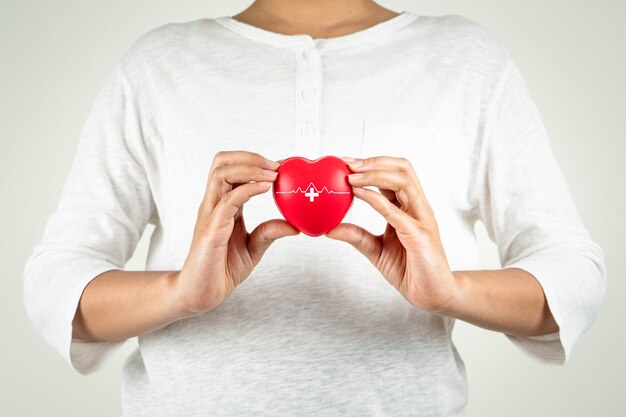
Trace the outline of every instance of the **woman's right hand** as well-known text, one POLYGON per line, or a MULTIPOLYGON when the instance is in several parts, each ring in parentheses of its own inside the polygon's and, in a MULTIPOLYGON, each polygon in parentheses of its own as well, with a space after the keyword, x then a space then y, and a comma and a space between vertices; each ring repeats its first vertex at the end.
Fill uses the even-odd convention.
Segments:
POLYGON ((172 289, 175 293, 176 315, 182 318, 196 315, 216 307, 228 297, 238 285, 242 283, 258 263, 266 250, 277 238, 299 234, 298 230, 282 219, 272 219, 258 225, 251 233, 247 232, 242 214, 244 203, 254 196, 268 191, 277 176, 276 170, 281 164, 265 158, 255 152, 238 151, 219 151, 214 157, 210 171, 204 196, 199 209, 190 249, 182 269, 172 276, 174 281, 172 289))

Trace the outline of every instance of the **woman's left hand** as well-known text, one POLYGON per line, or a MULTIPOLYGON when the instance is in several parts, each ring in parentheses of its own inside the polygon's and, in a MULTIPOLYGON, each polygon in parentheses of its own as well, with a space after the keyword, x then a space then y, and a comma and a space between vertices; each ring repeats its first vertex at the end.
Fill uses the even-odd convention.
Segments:
POLYGON ((459 287, 446 258, 433 211, 425 196, 417 176, 410 162, 404 158, 380 156, 362 159, 342 158, 354 173, 348 176, 355 197, 368 203, 388 221, 384 234, 374 235, 362 227, 349 223, 341 223, 325 235, 330 238, 345 241, 353 246, 369 259, 389 283, 395 287, 411 304, 423 310, 440 313, 445 311, 459 296, 459 287), (366 186, 377 186, 381 193, 364 188, 366 186))

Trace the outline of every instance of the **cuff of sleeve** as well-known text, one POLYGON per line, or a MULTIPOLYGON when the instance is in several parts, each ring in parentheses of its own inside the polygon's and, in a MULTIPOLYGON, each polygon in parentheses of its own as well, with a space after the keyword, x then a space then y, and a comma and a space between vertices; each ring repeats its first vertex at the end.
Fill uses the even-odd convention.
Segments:
POLYGON ((81 374, 86 375, 97 371, 111 354, 116 350, 123 345, 124 341, 106 342, 88 342, 72 338, 73 331, 73 327, 72 323, 82 294, 89 282, 99 275, 110 270, 118 268, 111 264, 105 263, 99 265, 82 275, 70 293, 66 304, 67 308, 65 319, 65 335, 60 348, 60 352, 66 361, 71 364, 74 369, 81 374))
POLYGON ((84 342, 72 338, 73 330, 72 323, 82 294, 88 283, 100 274, 110 270, 119 269, 116 265, 105 261, 91 258, 76 259, 76 253, 60 256, 55 253, 53 258, 46 258, 48 254, 42 253, 28 261, 25 271, 25 283, 24 300, 29 317, 36 329, 49 344, 79 373, 86 374, 96 371, 108 356, 125 341, 105 342, 84 342))
POLYGON ((530 336, 522 337, 509 334, 505 334, 513 344, 533 358, 545 363, 559 365, 565 364, 571 352, 571 347, 567 353, 559 331, 545 335, 537 336, 530 336))
POLYGON ((69 360, 74 369, 80 374, 85 375, 93 373, 99 370, 109 357, 125 343, 125 341, 103 342, 90 342, 72 338, 69 350, 69 360))
POLYGON ((560 329, 555 333, 537 336, 526 336, 506 335, 516 346, 536 360, 547 364, 563 365, 570 359, 575 343, 594 321, 603 298, 606 279, 602 261, 592 257, 586 258, 580 254, 558 253, 537 253, 506 265, 505 267, 522 269, 534 276, 541 285, 551 312, 560 329))

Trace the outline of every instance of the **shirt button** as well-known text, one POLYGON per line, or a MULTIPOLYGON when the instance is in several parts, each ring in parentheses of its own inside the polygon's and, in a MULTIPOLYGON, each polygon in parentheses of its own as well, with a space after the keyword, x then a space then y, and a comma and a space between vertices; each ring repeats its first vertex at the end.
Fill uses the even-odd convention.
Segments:
POLYGON ((312 137, 314 135, 315 131, 316 130, 312 127, 301 128, 301 135, 306 138, 308 137, 312 137))
POLYGON ((315 93, 315 89, 313 88, 306 88, 302 90, 301 93, 304 98, 308 98, 313 96, 315 93))
POLYGON ((302 54, 303 54, 304 59, 308 60, 313 56, 314 52, 312 49, 305 49, 302 54))

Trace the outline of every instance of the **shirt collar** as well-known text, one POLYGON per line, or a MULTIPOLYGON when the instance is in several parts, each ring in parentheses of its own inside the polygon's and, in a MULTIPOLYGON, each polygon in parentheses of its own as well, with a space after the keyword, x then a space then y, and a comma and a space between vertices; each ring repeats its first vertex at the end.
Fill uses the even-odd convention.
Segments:
POLYGON ((359 31, 335 37, 327 38, 314 38, 307 34, 295 34, 291 35, 274 32, 251 25, 235 19, 229 16, 222 16, 214 18, 215 21, 221 24, 225 27, 241 35, 253 40, 277 46, 288 47, 298 47, 304 44, 312 45, 324 49, 334 49, 340 47, 353 46, 370 42, 390 34, 416 20, 419 16, 413 12, 409 11, 403 11, 392 18, 359 31))

